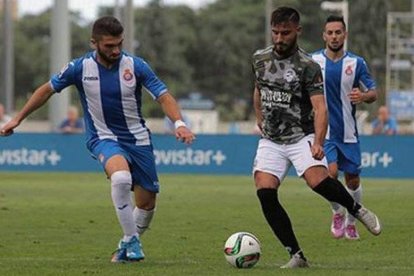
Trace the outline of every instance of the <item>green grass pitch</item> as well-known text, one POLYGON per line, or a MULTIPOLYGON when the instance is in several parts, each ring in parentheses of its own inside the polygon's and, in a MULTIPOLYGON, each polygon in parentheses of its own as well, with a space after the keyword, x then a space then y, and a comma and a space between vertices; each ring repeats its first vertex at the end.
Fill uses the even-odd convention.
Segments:
POLYGON ((110 256, 122 234, 111 203, 109 183, 103 174, 13 173, 1 172, 0 177, 0 275, 299 275, 414 275, 414 180, 387 180, 363 179, 365 205, 377 213, 383 224, 383 233, 377 237, 372 236, 359 224, 361 241, 333 240, 329 231, 331 212, 328 204, 297 178, 288 178, 281 187, 280 198, 291 217, 293 225, 300 243, 312 267, 306 270, 282 270, 278 267, 288 261, 287 253, 274 237, 261 212, 251 177, 241 176, 161 175, 161 193, 158 199, 158 207, 151 228, 142 238, 146 259, 141 263, 110 264, 110 256), (250 231, 260 239, 262 247, 262 257, 254 268, 242 270, 231 267, 224 259, 223 245, 229 235, 238 231, 250 231))

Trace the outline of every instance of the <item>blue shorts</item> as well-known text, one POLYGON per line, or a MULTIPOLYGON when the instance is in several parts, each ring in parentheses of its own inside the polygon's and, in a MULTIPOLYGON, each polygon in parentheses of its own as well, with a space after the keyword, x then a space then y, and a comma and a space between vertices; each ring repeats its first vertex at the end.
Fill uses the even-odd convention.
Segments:
POLYGON ((361 171, 361 154, 360 147, 359 143, 343 143, 326 140, 324 146, 324 150, 327 158, 328 164, 337 163, 339 170, 347 173, 352 174, 359 175, 361 171))
POLYGON ((99 161, 104 169, 108 159, 115 155, 122 155, 128 161, 132 177, 132 185, 139 185, 146 190, 157 193, 159 192, 159 182, 156 170, 155 158, 152 145, 144 146, 139 146, 132 144, 120 143, 116 141, 107 139, 97 142, 96 144, 91 150, 93 157, 99 161))

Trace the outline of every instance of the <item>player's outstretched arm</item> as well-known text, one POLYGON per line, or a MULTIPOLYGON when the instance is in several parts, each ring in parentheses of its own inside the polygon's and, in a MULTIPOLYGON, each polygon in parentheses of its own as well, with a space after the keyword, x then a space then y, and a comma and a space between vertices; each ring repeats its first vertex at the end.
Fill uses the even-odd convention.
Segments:
POLYGON ((18 112, 16 116, 10 121, 4 125, 0 131, 0 136, 7 136, 13 134, 13 130, 30 114, 46 103, 53 93, 53 90, 48 81, 42 85, 35 90, 33 94, 24 106, 20 112, 18 112))
POLYGON ((177 139, 187 144, 191 144, 195 140, 195 136, 182 120, 181 112, 177 103, 173 96, 168 92, 160 96, 158 100, 164 112, 169 119, 174 122, 175 128, 175 135, 177 139))

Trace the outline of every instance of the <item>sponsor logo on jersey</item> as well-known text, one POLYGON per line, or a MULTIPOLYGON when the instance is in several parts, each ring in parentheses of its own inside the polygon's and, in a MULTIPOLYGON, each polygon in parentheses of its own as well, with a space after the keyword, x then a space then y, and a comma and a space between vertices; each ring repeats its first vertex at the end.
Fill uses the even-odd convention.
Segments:
POLYGON ((130 71, 129 69, 126 69, 123 74, 123 77, 125 81, 131 81, 133 79, 133 75, 130 71))
POLYGON ((275 91, 271 90, 266 87, 264 87, 260 90, 261 94, 261 101, 262 105, 268 107, 268 108, 272 108, 276 106, 278 107, 287 108, 289 107, 292 99, 292 94, 287 92, 281 91, 275 91))
POLYGON ((96 81, 100 79, 96 76, 84 76, 83 81, 96 81))

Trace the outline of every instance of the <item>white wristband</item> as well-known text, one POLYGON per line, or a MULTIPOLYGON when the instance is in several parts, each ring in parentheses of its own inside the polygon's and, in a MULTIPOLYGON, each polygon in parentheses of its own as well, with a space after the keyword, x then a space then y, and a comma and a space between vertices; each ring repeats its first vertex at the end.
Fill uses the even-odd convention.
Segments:
POLYGON ((187 125, 181 120, 176 120, 178 121, 175 121, 174 125, 176 130, 177 129, 180 127, 187 127, 187 125))

